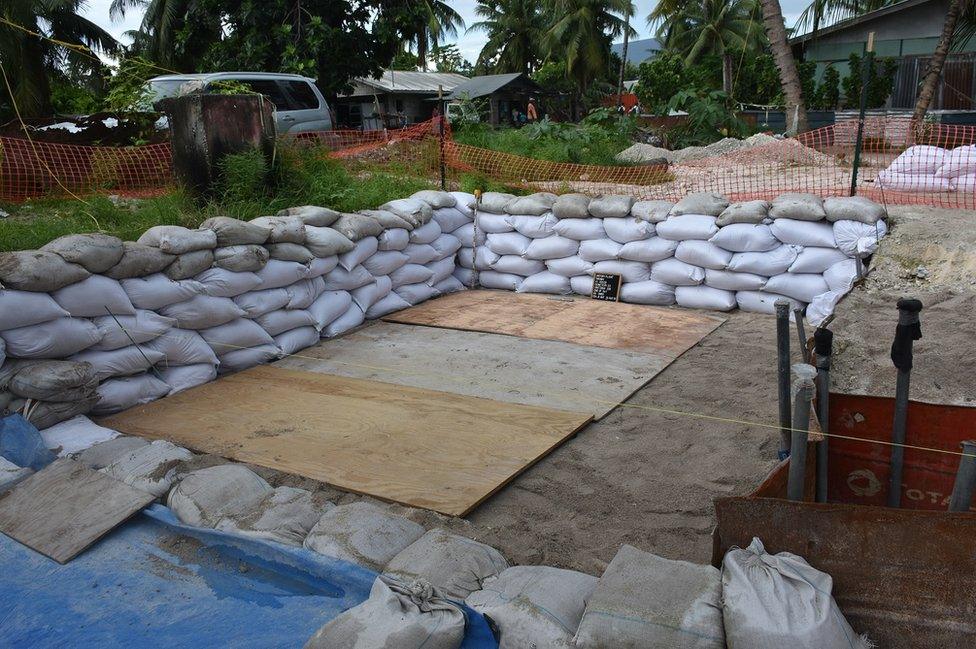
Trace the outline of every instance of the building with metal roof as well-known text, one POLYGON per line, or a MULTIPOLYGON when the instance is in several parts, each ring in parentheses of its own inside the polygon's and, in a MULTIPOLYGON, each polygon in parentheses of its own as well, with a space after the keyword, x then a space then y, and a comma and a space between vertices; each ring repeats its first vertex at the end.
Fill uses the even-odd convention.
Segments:
POLYGON ((457 86, 448 97, 449 100, 487 100, 489 121, 493 126, 512 119, 513 111, 525 112, 530 99, 534 98, 538 99, 544 91, 538 84, 522 73, 509 73, 474 77, 457 86))
POLYGON ((460 84, 469 80, 463 74, 416 71, 385 70, 379 78, 356 78, 353 82, 353 90, 335 100, 336 122, 339 127, 373 130, 383 128, 395 128, 424 121, 430 118, 435 107, 433 103, 424 100, 435 99, 440 91, 447 95, 460 84))

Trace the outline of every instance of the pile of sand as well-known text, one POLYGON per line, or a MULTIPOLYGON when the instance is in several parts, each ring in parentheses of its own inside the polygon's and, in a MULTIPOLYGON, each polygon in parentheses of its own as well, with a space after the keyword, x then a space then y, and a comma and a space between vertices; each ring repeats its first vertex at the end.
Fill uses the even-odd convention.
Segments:
POLYGON ((767 134, 760 133, 741 140, 736 138, 725 138, 705 146, 696 146, 688 147, 674 151, 641 143, 634 144, 617 155, 616 159, 621 162, 636 164, 645 163, 652 160, 663 158, 671 164, 680 164, 697 159, 717 157, 736 151, 782 141, 781 139, 767 134))

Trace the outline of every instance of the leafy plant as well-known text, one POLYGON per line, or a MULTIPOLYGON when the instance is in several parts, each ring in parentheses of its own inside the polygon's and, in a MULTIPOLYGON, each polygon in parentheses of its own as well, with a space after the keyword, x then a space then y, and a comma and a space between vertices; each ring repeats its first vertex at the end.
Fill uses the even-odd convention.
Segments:
POLYGON ((121 58, 119 64, 105 79, 108 91, 104 101, 106 110, 118 113, 131 112, 147 112, 152 111, 152 100, 154 95, 147 81, 156 74, 154 64, 139 56, 121 58))
POLYGON ((672 148, 682 148, 687 146, 708 144, 724 137, 742 137, 748 133, 748 126, 730 109, 728 97, 724 92, 718 91, 705 92, 692 90, 678 92, 671 99, 668 105, 670 110, 688 112, 688 120, 686 124, 676 128, 670 137, 672 148))
MULTIPOLYGON (((868 71, 867 98, 867 108, 883 107, 894 87, 894 80, 897 69, 897 62, 891 58, 876 58, 873 64, 868 71)), ((862 64, 862 57, 853 52, 849 57, 849 73, 841 83, 848 107, 859 107, 862 88, 863 71, 862 64)))
POLYGON ((638 81, 635 91, 645 111, 660 115, 666 113, 669 99, 681 89, 685 81, 685 67, 681 56, 671 51, 663 51, 653 58, 640 64, 637 77, 638 81))
POLYGON ((820 84, 817 88, 816 94, 812 103, 813 107, 823 110, 832 110, 838 107, 840 98, 840 75, 838 70, 832 65, 828 65, 824 72, 823 78, 820 84))

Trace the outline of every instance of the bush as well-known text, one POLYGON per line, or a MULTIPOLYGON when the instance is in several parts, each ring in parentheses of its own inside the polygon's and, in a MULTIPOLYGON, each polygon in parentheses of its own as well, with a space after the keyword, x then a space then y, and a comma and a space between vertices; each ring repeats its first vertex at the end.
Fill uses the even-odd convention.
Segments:
MULTIPOLYGON (((897 69, 897 62, 891 58, 876 58, 868 74, 867 97, 867 108, 878 108, 884 106, 894 87, 894 80, 897 69)), ((862 87, 862 58, 853 52, 849 58, 849 74, 843 79, 842 84, 847 106, 852 108, 859 107, 862 87)))
POLYGON ((727 95, 720 91, 705 92, 701 91, 682 91, 672 97, 668 106, 670 110, 683 111, 688 112, 688 123, 674 129, 669 136, 671 147, 675 149, 689 146, 710 144, 724 137, 744 137, 748 132, 748 127, 731 109, 727 95))
POLYGON ((665 50, 653 58, 640 64, 637 77, 638 81, 635 91, 645 111, 660 115, 667 113, 667 105, 671 97, 683 88, 684 82, 684 67, 682 59, 677 53, 665 50))
POLYGON ((812 104, 814 108, 822 110, 832 110, 838 108, 840 97, 840 78, 839 71, 831 65, 828 65, 824 72, 823 78, 821 84, 817 87, 816 95, 812 104))

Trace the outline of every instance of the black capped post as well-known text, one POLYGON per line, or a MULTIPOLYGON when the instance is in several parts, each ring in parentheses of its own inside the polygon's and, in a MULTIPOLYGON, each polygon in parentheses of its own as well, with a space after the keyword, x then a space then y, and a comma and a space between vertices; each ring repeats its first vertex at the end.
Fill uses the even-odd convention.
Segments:
POLYGON ((899 318, 894 340, 891 347, 891 359, 898 371, 897 378, 891 452, 889 489, 887 503, 889 507, 900 507, 901 499, 904 450, 911 369, 913 364, 913 343, 922 338, 919 314, 923 307, 922 303, 916 299, 903 298, 898 301, 899 318))

